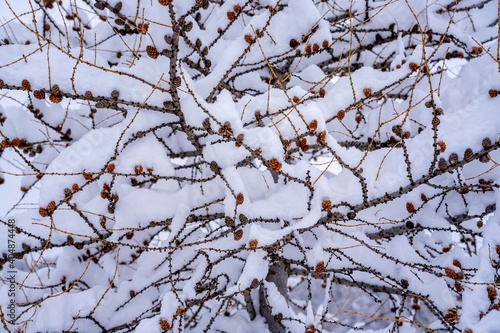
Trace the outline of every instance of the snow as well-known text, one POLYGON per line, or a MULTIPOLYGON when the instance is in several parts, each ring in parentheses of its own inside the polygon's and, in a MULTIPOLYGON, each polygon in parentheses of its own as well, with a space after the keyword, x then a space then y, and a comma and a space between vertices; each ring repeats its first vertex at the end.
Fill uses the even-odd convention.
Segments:
MULTIPOLYGON (((170 7, 155 1, 34 2, 30 6, 14 1, 1 1, 0 44, 0 119, 2 180, 0 214, 10 216, 0 219, 0 259, 11 250, 23 257, 15 260, 18 321, 27 332, 130 330, 138 332, 162 332, 161 322, 170 324, 172 331, 269 332, 269 321, 280 317, 285 332, 304 332, 310 324, 319 332, 419 332, 423 330, 494 332, 499 321, 497 292, 500 222, 496 209, 500 202, 498 160, 500 78, 494 57, 497 47, 495 3, 398 1, 349 1, 273 0, 242 2, 173 1, 170 7), (56 83, 63 95, 60 104, 48 97, 56 83), (7 218, 16 222, 15 244, 11 246, 7 218), (285 263, 287 276, 271 277, 279 263, 285 263), (270 306, 273 318, 263 318, 261 301, 270 306), (487 149, 495 148, 479 160, 469 156, 487 149), (149 24, 145 33, 134 33, 139 24, 149 24), (180 27, 179 45, 170 45, 180 27), (8 144, 24 139, 27 146, 8 144), (43 89, 45 98, 34 96, 43 89), (161 54, 155 58, 151 45, 161 54), (459 317, 449 319, 454 309, 459 317), (469 9, 453 11, 449 6, 469 9)), ((7 262, 2 258, 0 304, 4 310, 8 302, 7 262)))

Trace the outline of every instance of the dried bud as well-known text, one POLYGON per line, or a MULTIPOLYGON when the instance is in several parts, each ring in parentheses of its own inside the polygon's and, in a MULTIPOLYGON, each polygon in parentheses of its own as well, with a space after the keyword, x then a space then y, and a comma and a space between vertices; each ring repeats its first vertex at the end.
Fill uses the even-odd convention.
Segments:
POLYGON ((366 97, 370 97, 372 95, 372 91, 371 88, 364 88, 363 91, 364 96, 366 97))

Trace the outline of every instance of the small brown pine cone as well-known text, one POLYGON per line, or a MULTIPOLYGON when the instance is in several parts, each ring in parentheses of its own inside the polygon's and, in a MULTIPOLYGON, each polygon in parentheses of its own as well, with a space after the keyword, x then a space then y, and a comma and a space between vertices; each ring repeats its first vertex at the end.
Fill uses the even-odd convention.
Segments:
POLYGON ((46 208, 40 207, 39 210, 39 215, 41 215, 43 217, 47 217, 49 214, 46 208))
POLYGON ((318 121, 316 120, 314 120, 308 125, 308 129, 309 133, 313 133, 317 130, 318 126, 318 121))
POLYGON ((248 243, 250 249, 255 251, 258 245, 258 241, 255 239, 251 239, 248 243))
POLYGON ((253 41, 253 39, 251 35, 249 34, 247 34, 244 36, 244 40, 249 44, 251 44, 253 41))
POLYGON ((411 71, 415 71, 417 70, 419 66, 415 63, 414 62, 410 62, 409 65, 408 65, 411 71))
POLYGON ((51 94, 49 97, 49 99, 52 103, 57 104, 61 102, 62 101, 62 97, 61 95, 51 94))
POLYGON ((332 204, 331 200, 327 199, 326 199, 322 201, 322 209, 327 212, 331 210, 332 206, 332 204))
POLYGON ((458 163, 459 161, 458 155, 456 153, 452 153, 452 155, 451 153, 448 159, 449 164, 450 162, 450 165, 454 165, 458 163))
POLYGON ((487 289, 487 293, 488 297, 492 302, 497 296, 497 291, 495 287, 493 286, 488 286, 487 289))
POLYGON ((276 158, 272 158, 269 162, 269 166, 271 170, 275 172, 279 172, 281 170, 282 166, 282 165, 276 158))
POLYGON ((230 228, 233 228, 235 226, 235 222, 234 219, 228 216, 226 216, 225 219, 225 225, 230 228))
POLYGON ((137 28, 138 32, 143 34, 148 32, 149 25, 146 23, 139 23, 137 26, 137 28))
POLYGON ((459 260, 455 259, 453 260, 453 264, 455 267, 462 268, 462 266, 459 260))
POLYGON ((142 165, 137 165, 134 167, 134 171, 136 175, 142 174, 143 173, 143 169, 142 165))
POLYGON ((59 95, 61 92, 59 86, 56 84, 52 86, 51 89, 51 93, 57 95, 59 95))
POLYGON ((315 267, 315 272, 319 274, 325 273, 324 272, 325 266, 324 261, 321 261, 317 263, 315 267))
POLYGON ((21 86, 23 90, 27 91, 31 91, 31 86, 30 82, 26 79, 23 79, 21 83, 21 86))
POLYGON ((243 204, 244 200, 244 195, 242 193, 238 193, 236 197, 236 205, 240 205, 243 204))
POLYGON ((372 95, 372 91, 371 88, 364 88, 363 91, 364 96, 366 97, 370 97, 372 95))
POLYGON ((236 18, 236 16, 234 12, 230 11, 228 12, 227 13, 227 17, 229 21, 234 21, 236 18))
POLYGON ((437 128, 438 127, 440 123, 440 119, 438 117, 434 117, 432 120, 432 124, 433 128, 437 128))
POLYGON ((447 267, 445 269, 445 275, 450 278, 453 279, 455 279, 456 273, 453 268, 447 267))
POLYGON ((437 142, 437 144, 439 152, 440 153, 444 153, 446 150, 446 145, 444 141, 441 141, 437 142))
POLYGON ((44 92, 40 90, 36 90, 34 91, 33 92, 33 96, 37 99, 41 100, 45 99, 45 92, 44 92))
POLYGON ((50 214, 55 211, 56 205, 55 201, 51 201, 47 206, 47 212, 50 214))
POLYGON ((241 240, 243 236, 243 230, 239 229, 240 230, 236 230, 233 235, 234 236, 234 240, 237 241, 241 240))
POLYGON ((337 119, 340 121, 344 119, 345 117, 345 111, 343 110, 339 110, 337 113, 337 119))
POLYGON ((446 170, 447 166, 446 160, 444 158, 440 158, 438 162, 438 166, 440 170, 444 172, 446 170))
POLYGON ((146 47, 146 52, 149 57, 153 59, 157 59, 159 55, 159 53, 156 47, 149 45, 147 46, 146 47))
POLYGON ((492 146, 492 141, 488 138, 487 137, 482 140, 482 146, 485 150, 486 149, 492 146))
POLYGON ((399 125, 396 125, 392 126, 392 131, 396 136, 401 137, 402 137, 402 127, 399 125))
MULTIPOLYGON (((170 330, 171 327, 169 323, 166 319, 162 318, 159 320, 159 324, 160 328, 164 331, 166 331, 170 330)), ((161 4, 162 1, 169 2, 168 0, 159 0, 161 4)))
POLYGON ((415 208, 413 204, 414 203, 408 202, 406 204, 406 209, 409 213, 413 213, 415 212, 415 208))
POLYGON ((474 154, 472 150, 473 149, 467 148, 464 153, 464 160, 467 162, 472 162, 470 161, 474 160, 474 154))

